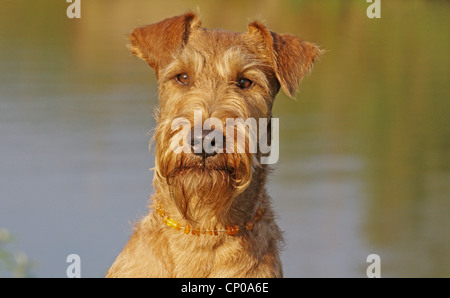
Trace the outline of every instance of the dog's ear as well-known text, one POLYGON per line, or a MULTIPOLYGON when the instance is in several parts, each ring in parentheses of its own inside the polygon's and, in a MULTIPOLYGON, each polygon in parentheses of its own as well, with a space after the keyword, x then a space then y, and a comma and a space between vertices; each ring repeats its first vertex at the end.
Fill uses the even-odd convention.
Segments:
POLYGON ((160 68, 165 66, 171 61, 174 54, 178 51, 182 50, 187 43, 190 35, 193 30, 200 27, 201 23, 198 17, 194 13, 190 12, 183 15, 166 19, 160 22, 141 27, 134 30, 129 37, 131 43, 129 46, 131 52, 148 63, 151 67, 155 68, 157 75, 160 68))
POLYGON ((248 30, 249 34, 265 44, 265 49, 268 53, 272 61, 275 74, 282 88, 287 95, 293 99, 303 76, 309 72, 312 67, 314 61, 320 57, 322 51, 316 46, 293 35, 287 34, 278 34, 268 30, 265 26, 258 22, 249 23, 248 30))

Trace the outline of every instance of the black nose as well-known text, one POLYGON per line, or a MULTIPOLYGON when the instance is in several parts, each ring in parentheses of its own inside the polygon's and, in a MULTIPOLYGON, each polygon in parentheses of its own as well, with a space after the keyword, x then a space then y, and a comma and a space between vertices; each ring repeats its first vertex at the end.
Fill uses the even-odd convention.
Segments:
POLYGON ((191 149, 194 154, 201 156, 205 159, 214 156, 221 151, 224 145, 224 138, 222 134, 218 132, 211 133, 214 131, 212 130, 202 130, 202 133, 196 135, 192 129, 191 134, 191 149))

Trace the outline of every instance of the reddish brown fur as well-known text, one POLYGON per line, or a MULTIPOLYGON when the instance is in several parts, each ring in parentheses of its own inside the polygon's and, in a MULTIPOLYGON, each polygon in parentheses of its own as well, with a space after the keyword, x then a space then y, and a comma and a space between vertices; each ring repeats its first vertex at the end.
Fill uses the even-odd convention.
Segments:
POLYGON ((259 163, 262 153, 223 153, 205 159, 191 153, 174 153, 170 148, 171 140, 174 136, 171 125, 176 118, 183 117, 194 126, 193 109, 201 111, 204 119, 211 117, 217 118, 224 123, 226 118, 271 118, 273 101, 281 86, 288 96, 293 96, 303 75, 308 72, 320 52, 317 47, 292 35, 273 33, 258 22, 250 23, 247 34, 200 28, 199 18, 192 12, 150 25, 135 29, 130 36, 132 52, 154 68, 158 77, 160 103, 156 118, 158 124, 155 132, 156 156, 154 187, 157 193, 152 196, 151 211, 138 223, 130 240, 107 273, 107 277, 282 277, 282 268, 279 256, 279 246, 282 240, 281 233, 274 219, 270 201, 265 188, 268 166, 259 163), (188 225, 194 229, 225 229, 229 226, 241 226, 252 218, 259 205, 264 207, 265 212, 252 231, 242 230, 235 237, 221 233, 217 236, 207 235, 187 235, 166 225, 154 211, 157 202, 171 218, 183 226, 188 225), (253 80, 253 87, 243 90, 236 87, 236 82, 242 75, 253 80), (190 83, 182 86, 175 79, 179 73, 187 73, 190 83))

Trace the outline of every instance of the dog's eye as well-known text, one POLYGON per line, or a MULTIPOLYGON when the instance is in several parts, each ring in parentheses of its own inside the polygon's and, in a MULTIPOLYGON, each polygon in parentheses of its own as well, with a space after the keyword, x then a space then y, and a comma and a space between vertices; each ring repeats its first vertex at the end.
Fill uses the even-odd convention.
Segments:
POLYGON ((189 77, 186 73, 180 73, 182 74, 178 74, 176 77, 177 82, 183 85, 189 85, 190 82, 189 77))
POLYGON ((237 87, 239 87, 241 89, 246 89, 250 87, 253 83, 251 80, 244 78, 239 79, 236 83, 237 87))

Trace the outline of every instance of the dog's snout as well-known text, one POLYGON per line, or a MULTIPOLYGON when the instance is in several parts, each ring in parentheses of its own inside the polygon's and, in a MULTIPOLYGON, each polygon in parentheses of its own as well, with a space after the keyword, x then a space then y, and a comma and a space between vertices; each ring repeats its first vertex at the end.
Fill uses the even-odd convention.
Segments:
POLYGON ((191 148, 193 153, 202 157, 205 158, 211 157, 222 151, 223 145, 223 136, 222 134, 212 130, 202 130, 200 134, 194 130, 191 133, 191 148))

